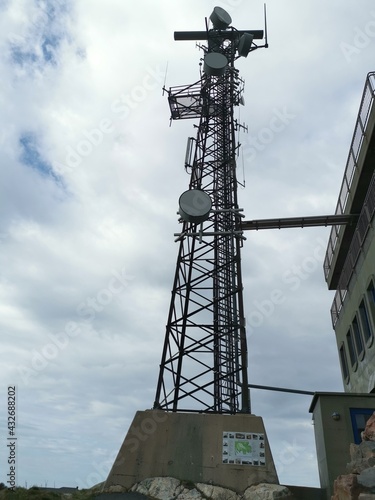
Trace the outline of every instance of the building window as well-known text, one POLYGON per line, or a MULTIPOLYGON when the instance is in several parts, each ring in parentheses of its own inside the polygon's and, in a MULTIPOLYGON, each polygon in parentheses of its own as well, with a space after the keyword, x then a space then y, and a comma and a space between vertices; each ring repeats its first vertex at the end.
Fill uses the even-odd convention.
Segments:
POLYGON ((364 336, 365 341, 368 342, 372 339, 373 336, 372 327, 370 323, 366 305, 364 301, 363 299, 359 307, 359 315, 362 329, 364 336))
POLYGON ((363 358, 364 352, 364 347, 363 340, 360 327, 357 316, 355 316, 353 320, 352 325, 353 332, 355 345, 358 357, 359 358, 363 358))
POLYGON ((351 418, 353 431, 354 441, 356 444, 360 444, 362 440, 361 433, 365 428, 367 421, 374 412, 374 409, 366 409, 368 408, 361 409, 355 408, 351 408, 350 411, 351 418))
POLYGON ((371 297, 373 305, 374 303, 375 305, 375 292, 374 283, 372 279, 368 288, 368 291, 371 297))
POLYGON ((347 383, 349 382, 349 374, 347 360, 346 355, 345 348, 344 344, 342 344, 339 350, 340 360, 343 378, 346 384, 347 383))
POLYGON ((369 306, 369 310, 372 320, 374 326, 375 324, 375 293, 374 282, 372 279, 367 289, 366 298, 367 298, 367 302, 369 306))
POLYGON ((351 330, 349 329, 346 336, 347 343, 351 365, 353 369, 356 369, 357 357, 357 356, 353 341, 352 334, 351 330))

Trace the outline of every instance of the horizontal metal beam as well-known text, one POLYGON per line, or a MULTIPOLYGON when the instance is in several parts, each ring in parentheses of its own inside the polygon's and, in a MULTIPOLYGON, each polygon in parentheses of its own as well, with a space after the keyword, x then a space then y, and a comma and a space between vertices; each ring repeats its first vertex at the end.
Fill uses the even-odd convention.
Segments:
POLYGON ((254 37, 254 39, 263 39, 264 35, 264 30, 230 30, 228 31, 178 31, 174 32, 174 40, 178 41, 189 40, 207 40, 210 35, 215 36, 219 36, 225 39, 229 39, 231 40, 237 38, 246 33, 252 34, 254 37))
POLYGON ((266 386, 253 384, 249 384, 248 387, 250 388, 266 390, 291 393, 307 395, 314 395, 315 393, 316 392, 302 390, 292 389, 282 388, 278 387, 266 386))
POLYGON ((254 220, 242 221, 241 226, 242 230, 278 229, 287 228, 299 228, 321 226, 343 225, 356 223, 359 216, 355 214, 353 215, 334 215, 314 216, 287 218, 254 220))

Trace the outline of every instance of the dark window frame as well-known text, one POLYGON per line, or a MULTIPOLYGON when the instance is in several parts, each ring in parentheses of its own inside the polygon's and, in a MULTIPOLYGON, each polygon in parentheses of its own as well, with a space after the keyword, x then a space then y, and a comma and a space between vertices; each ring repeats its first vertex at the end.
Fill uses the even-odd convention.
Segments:
POLYGON ((357 351, 356 350, 353 339, 352 332, 351 328, 349 328, 347 333, 346 336, 346 342, 348 349, 349 357, 350 363, 351 361, 351 366, 354 371, 357 369, 358 363, 357 351))
POLYGON ((358 314, 355 314, 351 326, 353 333, 354 339, 354 343, 357 353, 358 359, 361 360, 364 358, 365 354, 365 344, 360 323, 359 320, 358 314))
POLYGON ((352 425, 353 435, 355 444, 360 444, 362 441, 361 433, 364 429, 364 426, 358 427, 358 417, 365 416, 365 420, 367 423, 368 418, 374 413, 375 409, 367 408, 350 408, 350 414, 352 425))
POLYGON ((339 350, 340 366, 341 366, 342 376, 345 383, 348 384, 350 379, 350 377, 347 359, 345 345, 344 343, 341 343, 339 350))
POLYGON ((373 332, 375 332, 375 288, 374 277, 371 277, 366 289, 366 299, 365 303, 367 303, 368 307, 368 314, 370 322, 371 323, 373 328, 373 332))
POLYGON ((368 345, 372 343, 374 335, 372 326, 369 315, 369 311, 368 311, 365 299, 363 298, 359 306, 358 313, 359 311, 359 320, 361 324, 363 336, 366 343, 366 345, 368 345))

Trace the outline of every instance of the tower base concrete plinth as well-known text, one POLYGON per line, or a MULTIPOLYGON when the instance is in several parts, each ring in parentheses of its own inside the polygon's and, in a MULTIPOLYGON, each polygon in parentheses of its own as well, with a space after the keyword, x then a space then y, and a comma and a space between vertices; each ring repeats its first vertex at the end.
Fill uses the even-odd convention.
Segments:
POLYGON ((181 480, 211 484, 241 492, 251 485, 263 482, 279 484, 277 475, 262 418, 251 414, 224 415, 220 414, 172 413, 158 410, 137 411, 105 484, 105 488, 115 485, 121 485, 127 488, 147 478, 158 477, 173 477, 181 480))

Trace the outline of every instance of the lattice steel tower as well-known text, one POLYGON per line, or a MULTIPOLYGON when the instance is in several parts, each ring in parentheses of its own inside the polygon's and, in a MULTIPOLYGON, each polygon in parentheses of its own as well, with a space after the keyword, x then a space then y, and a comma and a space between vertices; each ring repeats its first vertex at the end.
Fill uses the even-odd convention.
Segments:
POLYGON ((171 111, 171 119, 199 119, 196 137, 188 139, 185 166, 190 175, 189 190, 182 194, 179 202, 182 230, 177 236, 179 248, 154 408, 169 411, 213 412, 234 414, 238 412, 251 413, 247 369, 247 350, 241 270, 241 248, 244 239, 241 224, 241 213, 237 198, 236 160, 240 147, 235 134, 242 127, 234 117, 234 108, 243 103, 244 83, 234 65, 236 59, 268 44, 257 46, 254 40, 263 39, 263 30, 239 31, 232 27, 230 15, 220 7, 216 7, 210 17, 211 24, 206 23, 206 32, 175 32, 175 40, 206 40, 206 45, 198 45, 203 52, 200 80, 190 85, 175 87, 166 90, 171 111))

